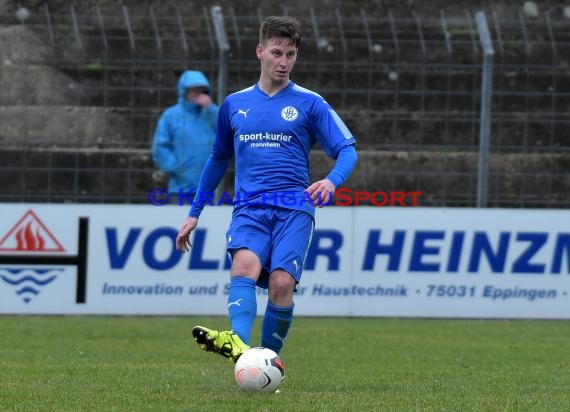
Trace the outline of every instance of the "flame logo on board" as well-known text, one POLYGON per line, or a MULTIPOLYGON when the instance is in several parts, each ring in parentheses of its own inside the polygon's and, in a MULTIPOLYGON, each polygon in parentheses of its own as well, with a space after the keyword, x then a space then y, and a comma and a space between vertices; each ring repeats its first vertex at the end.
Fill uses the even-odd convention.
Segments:
POLYGON ((8 232, 0 241, 0 252, 66 252, 61 244, 32 210, 29 210, 8 232))
POLYGON ((45 245, 45 240, 41 234, 38 227, 34 234, 32 227, 32 222, 28 222, 24 228, 19 229, 16 234, 17 242, 17 250, 36 251, 44 249, 45 245))

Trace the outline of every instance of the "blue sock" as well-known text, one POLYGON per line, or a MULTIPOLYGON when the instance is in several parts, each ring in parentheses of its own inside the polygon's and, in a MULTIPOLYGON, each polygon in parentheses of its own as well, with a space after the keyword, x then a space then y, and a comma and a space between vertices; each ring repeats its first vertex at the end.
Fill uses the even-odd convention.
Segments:
POLYGON ((293 319, 293 314, 294 304, 288 307, 284 307, 276 305, 268 301, 262 325, 262 341, 261 346, 271 349, 278 354, 281 350, 288 333, 291 324, 293 319))
POLYGON ((256 288, 256 282, 252 279, 241 276, 233 276, 231 280, 227 307, 230 319, 232 330, 241 338, 244 343, 249 344, 254 321, 257 314, 256 288))

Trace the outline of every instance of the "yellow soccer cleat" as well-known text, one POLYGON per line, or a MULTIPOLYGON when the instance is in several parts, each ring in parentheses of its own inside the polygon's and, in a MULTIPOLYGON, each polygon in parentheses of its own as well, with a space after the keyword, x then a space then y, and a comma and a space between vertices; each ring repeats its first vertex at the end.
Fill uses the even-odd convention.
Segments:
POLYGON ((192 331, 193 336, 195 340, 202 349, 208 352, 219 354, 231 360, 235 363, 242 354, 250 347, 242 341, 240 337, 233 331, 220 331, 212 330, 202 326, 195 326, 192 331))

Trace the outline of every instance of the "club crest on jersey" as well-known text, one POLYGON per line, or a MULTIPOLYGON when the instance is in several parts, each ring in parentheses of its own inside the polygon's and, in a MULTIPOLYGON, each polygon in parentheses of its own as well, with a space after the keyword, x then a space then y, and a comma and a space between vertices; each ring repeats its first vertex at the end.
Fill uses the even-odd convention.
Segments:
POLYGON ((281 112, 281 116, 284 120, 289 121, 293 121, 297 119, 298 115, 298 111, 295 107, 291 106, 286 106, 288 107, 283 108, 281 112))

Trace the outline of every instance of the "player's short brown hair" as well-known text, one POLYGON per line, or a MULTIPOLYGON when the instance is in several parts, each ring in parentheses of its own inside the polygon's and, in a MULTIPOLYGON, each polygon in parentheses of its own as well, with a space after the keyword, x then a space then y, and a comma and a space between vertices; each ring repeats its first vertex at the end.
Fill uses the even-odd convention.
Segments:
POLYGON ((268 40, 275 38, 284 38, 289 39, 291 44, 298 48, 301 43, 301 34, 300 30, 301 24, 295 17, 289 16, 270 16, 265 19, 261 26, 260 31, 259 42, 263 43, 268 40))

